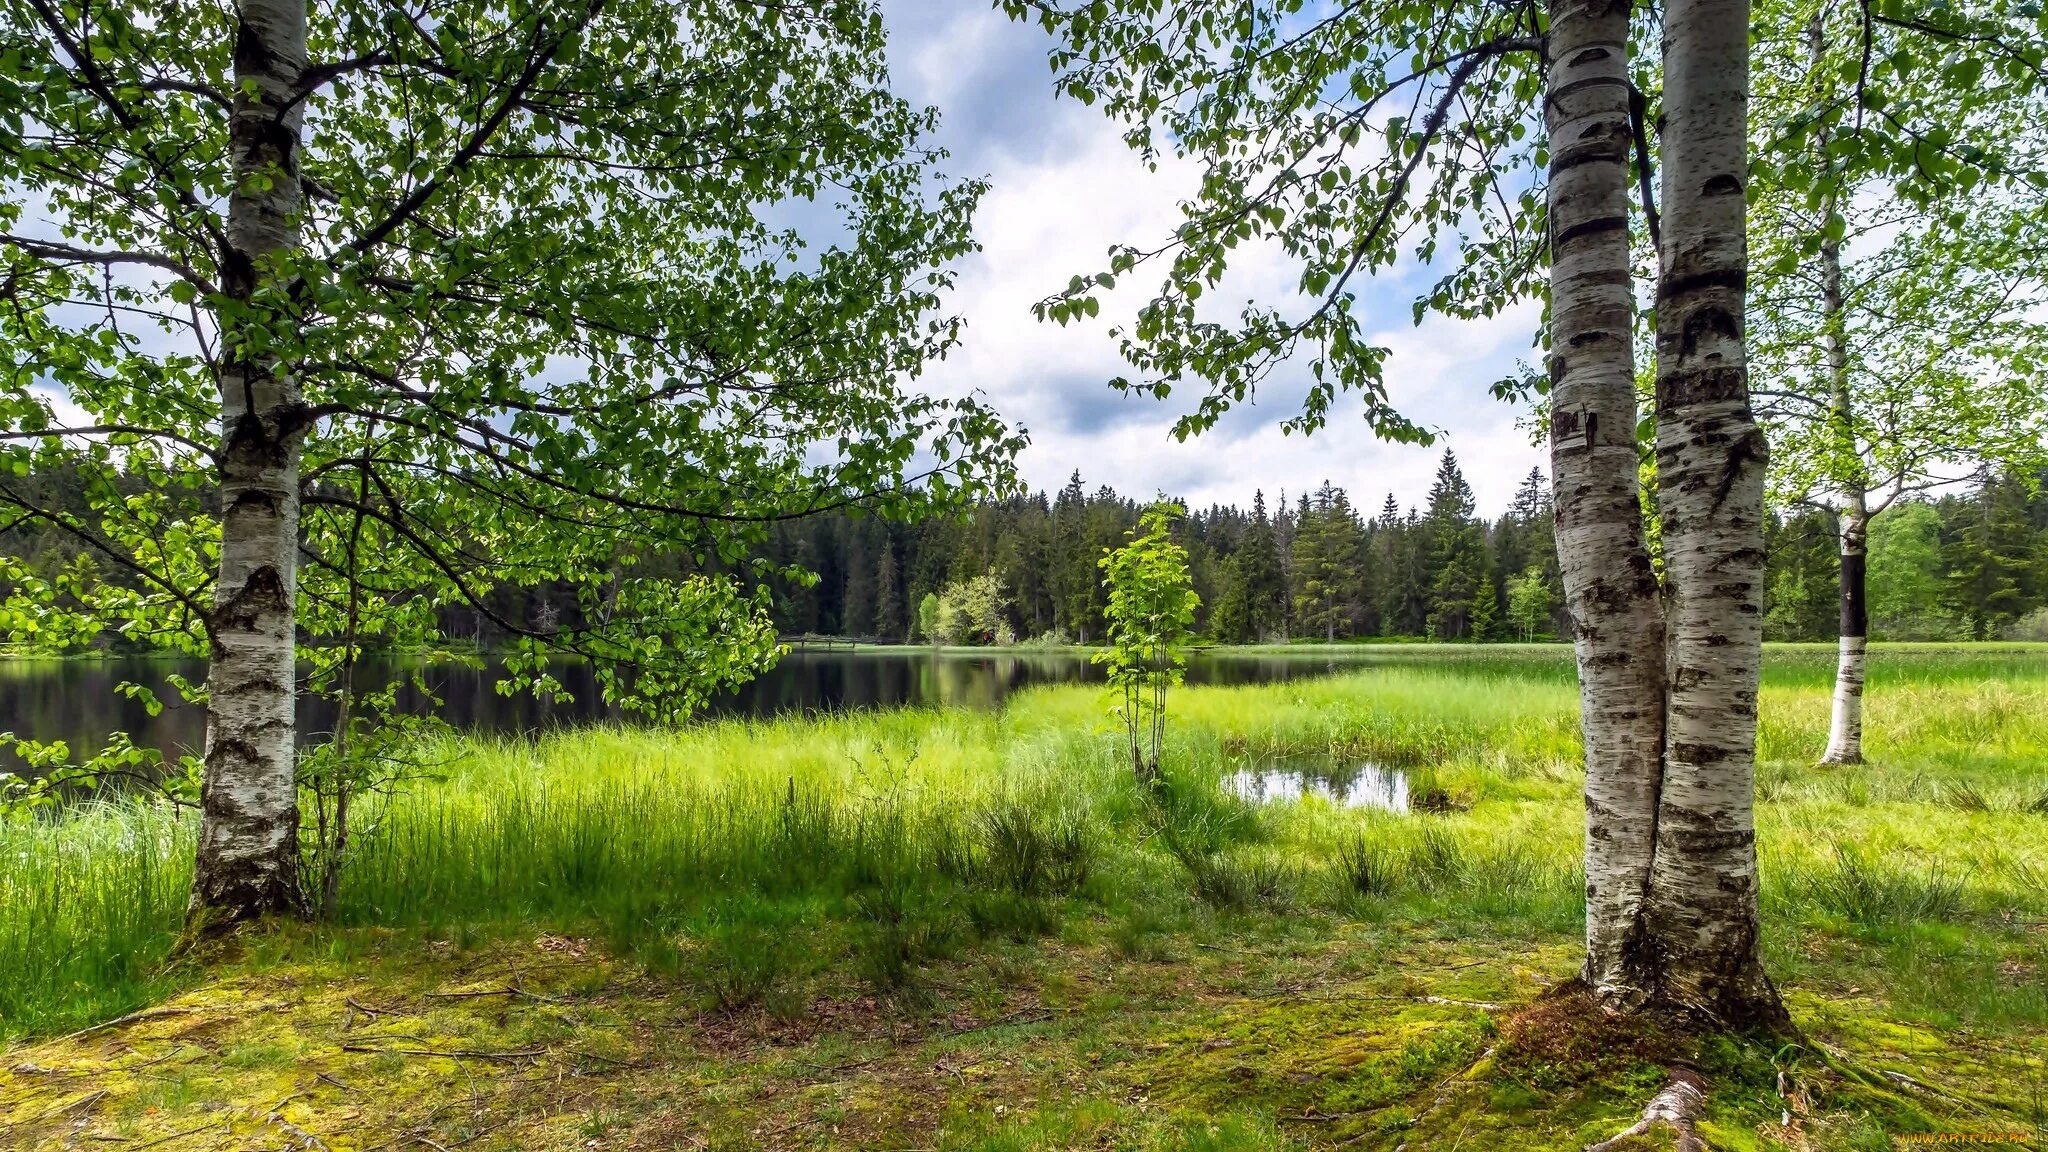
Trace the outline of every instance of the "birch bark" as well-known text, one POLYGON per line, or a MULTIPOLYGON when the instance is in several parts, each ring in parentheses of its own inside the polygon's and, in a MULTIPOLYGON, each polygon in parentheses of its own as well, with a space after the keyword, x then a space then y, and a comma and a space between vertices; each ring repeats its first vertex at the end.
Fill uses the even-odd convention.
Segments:
POLYGON ((1821 761, 1827 764, 1850 765, 1863 763, 1863 699, 1866 676, 1868 617, 1866 594, 1868 517, 1863 496, 1858 492, 1840 520, 1840 627, 1837 674, 1833 696, 1829 741, 1821 761))
POLYGON ((1661 600, 1645 539, 1640 499, 1628 216, 1629 92, 1626 50, 1629 8, 1626 0, 1554 0, 1550 7, 1546 117, 1551 149, 1548 189, 1551 236, 1551 448, 1557 545, 1579 669, 1585 751, 1586 960, 1583 978, 1604 1000, 1640 1001, 1641 916, 1655 851, 1657 799, 1663 740, 1664 628, 1661 600))
MULTIPOLYGON (((263 325, 231 318, 223 331, 220 571, 214 609, 201 833, 189 916, 201 927, 214 928, 262 914, 301 910, 294 749, 294 611, 299 504, 299 459, 305 412, 296 383, 269 347, 263 325)), ((292 99, 307 62, 305 0, 239 0, 234 54, 235 98, 229 142, 236 183, 229 202, 223 290, 261 315, 281 305, 266 299, 277 257, 299 246, 299 151, 303 128, 303 102, 292 99)))
MULTIPOLYGON (((1821 762, 1846 765, 1862 763, 1862 706, 1868 626, 1866 602, 1866 548, 1869 522, 1868 481, 1856 440, 1856 412, 1850 386, 1846 338, 1847 324, 1840 242, 1829 229, 1839 205, 1832 181, 1822 201, 1819 259, 1822 300, 1822 328, 1829 387, 1828 428, 1830 455, 1842 478, 1839 568, 1840 621, 1837 674, 1833 697, 1829 741, 1821 762)), ((1817 89, 1826 84, 1826 31, 1822 13, 1816 11, 1807 28, 1809 56, 1817 89)), ((1827 162, 1832 134, 1824 127, 1816 133, 1815 147, 1824 166, 1827 162)))
POLYGON ((1760 962, 1753 787, 1764 569, 1762 512, 1767 446, 1750 407, 1744 341, 1749 0, 1672 0, 1665 8, 1661 263, 1656 331, 1658 494, 1669 596, 1667 626, 1669 680, 1664 765, 1647 917, 1662 1001, 1731 1026, 1782 1022, 1785 1016, 1760 962))

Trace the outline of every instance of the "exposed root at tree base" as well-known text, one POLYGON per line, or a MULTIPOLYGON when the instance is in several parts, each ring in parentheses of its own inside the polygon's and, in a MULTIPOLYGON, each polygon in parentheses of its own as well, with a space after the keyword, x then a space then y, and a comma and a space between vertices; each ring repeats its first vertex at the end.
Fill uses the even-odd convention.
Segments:
POLYGON ((1646 1135, 1660 1126, 1669 1128, 1674 1132, 1676 1152, 1705 1152, 1705 1145, 1697 1131, 1696 1122, 1706 1103, 1705 1084, 1698 1074, 1686 1068, 1673 1068, 1671 1082, 1649 1102, 1637 1124, 1609 1139, 1589 1146, 1584 1152, 1618 1152, 1624 1142, 1646 1135))

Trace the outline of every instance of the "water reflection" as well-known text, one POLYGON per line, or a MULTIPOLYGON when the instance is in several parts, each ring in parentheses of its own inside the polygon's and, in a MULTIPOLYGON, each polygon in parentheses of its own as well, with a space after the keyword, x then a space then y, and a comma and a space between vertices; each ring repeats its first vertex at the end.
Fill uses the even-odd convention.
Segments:
POLYGON ((1403 814, 1411 810, 1406 773, 1367 762, 1339 761, 1328 758, 1291 758, 1268 760, 1226 776, 1225 787, 1247 800, 1262 803, 1297 800, 1314 794, 1342 807, 1378 809, 1403 814))
MULTIPOLYGON (((1010 694, 1033 685, 1101 680, 1101 671, 1082 653, 869 650, 793 652, 758 680, 713 701, 707 712, 714 715, 763 716, 793 712, 919 706, 997 708, 1010 694)), ((169 757, 200 750, 205 718, 198 708, 169 706, 152 718, 139 703, 116 694, 115 685, 128 680, 150 687, 168 704, 177 698, 167 682, 173 672, 199 680, 205 668, 195 661, 134 659, 76 660, 0 660, 0 729, 33 739, 68 741, 75 756, 99 749, 112 731, 128 731, 139 745, 160 749, 169 757)), ((439 705, 407 686, 399 693, 403 708, 436 712, 457 728, 492 733, 528 732, 594 721, 630 719, 600 701, 590 666, 570 662, 553 669, 575 700, 562 704, 497 693, 498 670, 443 662, 432 665, 428 677, 439 705)), ((1194 684, 1251 684, 1317 677, 1379 663, 1472 659, 1499 661, 1478 649, 1424 652, 1407 647, 1328 652, 1199 652, 1190 657, 1187 679, 1194 684)), ((301 739, 321 740, 333 721, 326 703, 301 697, 301 739)), ((1556 665, 1558 655, 1537 653, 1531 668, 1556 665)), ((387 660, 378 666, 388 675, 403 665, 387 660)), ((13 764, 11 755, 0 752, 0 771, 13 764)))

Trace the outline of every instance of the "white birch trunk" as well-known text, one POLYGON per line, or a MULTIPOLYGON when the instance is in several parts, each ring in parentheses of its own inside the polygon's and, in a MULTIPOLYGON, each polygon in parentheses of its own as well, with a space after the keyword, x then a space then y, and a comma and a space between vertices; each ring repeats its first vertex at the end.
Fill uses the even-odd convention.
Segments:
POLYGON ((1763 492, 1767 447, 1749 404, 1744 337, 1746 242, 1745 205, 1749 0, 1671 0, 1665 8, 1661 267, 1656 331, 1659 499, 1667 579, 1669 683, 1664 770, 1648 918, 1661 1002, 1728 1026, 1783 1023, 1784 1013, 1760 962, 1753 787, 1764 573, 1763 492))
MULTIPOLYGON (((270 352, 245 348, 231 321, 223 332, 221 500, 221 564, 214 611, 201 828, 191 908, 193 923, 207 929, 271 912, 298 911, 303 905, 297 866, 297 818, 294 747, 294 609, 299 508, 298 464, 305 412, 296 384, 270 352)), ((234 60, 236 90, 229 141, 237 184, 229 205, 223 288, 234 298, 249 301, 272 275, 274 259, 298 246, 303 101, 281 114, 306 68, 306 0, 240 0, 234 60)))
POLYGON ((1641 1001, 1640 926, 1655 847, 1655 814, 1663 739, 1664 631, 1661 602, 1643 530, 1638 474, 1628 213, 1629 97, 1627 63, 1628 6, 1603 0, 1556 0, 1550 6, 1547 124, 1551 149, 1548 189, 1551 235, 1551 449, 1557 547, 1578 660, 1586 766, 1587 957, 1583 978, 1604 1000, 1641 1001))
MULTIPOLYGON (((1850 389, 1840 243, 1825 233, 1826 218, 1834 213, 1835 202, 1831 193, 1826 201, 1820 254, 1824 337, 1830 388, 1828 419, 1833 458, 1844 463, 1848 473, 1843 482, 1846 499, 1840 525, 1839 580, 1840 614, 1838 665, 1832 707, 1829 742, 1821 762, 1843 765, 1862 763, 1862 708, 1868 628, 1866 547, 1868 526, 1867 477, 1860 462, 1855 435, 1855 409, 1850 389)), ((1823 27, 1817 13, 1808 31, 1815 70, 1823 66, 1824 54, 1823 27)), ((1824 132, 1818 144, 1825 151, 1828 141, 1824 132)))
POLYGON ((1840 542, 1840 623, 1837 672, 1833 696, 1829 740, 1821 762, 1838 766, 1863 763, 1863 700, 1865 684, 1868 619, 1866 599, 1868 514, 1860 490, 1841 519, 1840 542))

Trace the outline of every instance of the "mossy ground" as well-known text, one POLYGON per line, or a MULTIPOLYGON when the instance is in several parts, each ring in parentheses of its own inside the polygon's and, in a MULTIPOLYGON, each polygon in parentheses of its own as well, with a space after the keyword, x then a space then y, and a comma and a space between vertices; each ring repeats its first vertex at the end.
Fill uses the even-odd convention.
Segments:
POLYGON ((1808 1036, 1799 1050, 1728 1040, 1687 1047, 1544 996, 1573 965, 1570 943, 1309 913, 1280 919, 1201 916, 1142 957, 1125 954, 1115 923, 1080 917, 1055 939, 984 946, 929 967, 913 1000, 819 980, 796 1003, 723 1012, 589 940, 566 938, 439 940, 389 932, 280 929, 209 959, 209 982, 116 1027, 10 1049, 0 1070, 0 1130, 8 1147, 666 1149, 988 1149, 1577 1148, 1626 1127, 1678 1058, 1702 1068, 1712 1091, 1704 1131, 1715 1148, 1888 1148, 1895 1133, 2040 1131, 2044 1073, 2039 1033, 1991 1034, 1897 1023, 1870 996, 1794 991, 1791 1007, 1808 1036))
MULTIPOLYGON (((1876 662, 1869 767, 1811 769, 1825 715, 1825 678, 1781 651, 1765 696, 1759 818, 1765 870, 1766 952, 1804 1041, 1678 1040, 1556 995, 1578 960, 1573 693, 1552 652, 1502 664, 1181 694, 1171 838, 1127 784, 1091 690, 1033 692, 1002 714, 931 713, 712 726, 677 735, 599 731, 477 751, 475 762, 397 810, 384 848, 363 858, 339 925, 272 927, 163 965, 109 953, 58 971, 130 980, 68 989, 0 972, 0 986, 37 1014, 0 1022, 23 1038, 0 1054, 0 1148, 327 1149, 1532 1149, 1579 1148, 1625 1128, 1680 1063, 1710 1086, 1702 1132, 1714 1149, 1880 1149, 1931 1134, 2017 1135, 2048 1150, 2048 706, 2048 659, 2006 649, 1962 674, 1944 656, 1876 662), (1251 758, 1320 749, 1422 768, 1448 809, 1430 817, 1351 811, 1315 798, 1260 809, 1215 799, 1215 779, 1251 758), (1071 844, 991 817, 1038 819, 1087 843, 1086 870, 1062 871, 1071 844), (131 1021, 53 1036, 133 1007, 131 1021), (705 787, 751 780, 746 797, 705 787)), ((27 836, 8 892, 30 892, 37 860, 105 875, 24 909, 66 917, 67 957, 108 939, 161 956, 167 928, 123 905, 133 874, 175 910, 177 835, 104 812, 27 836)), ((24 912, 11 956, 43 957, 24 912)))

